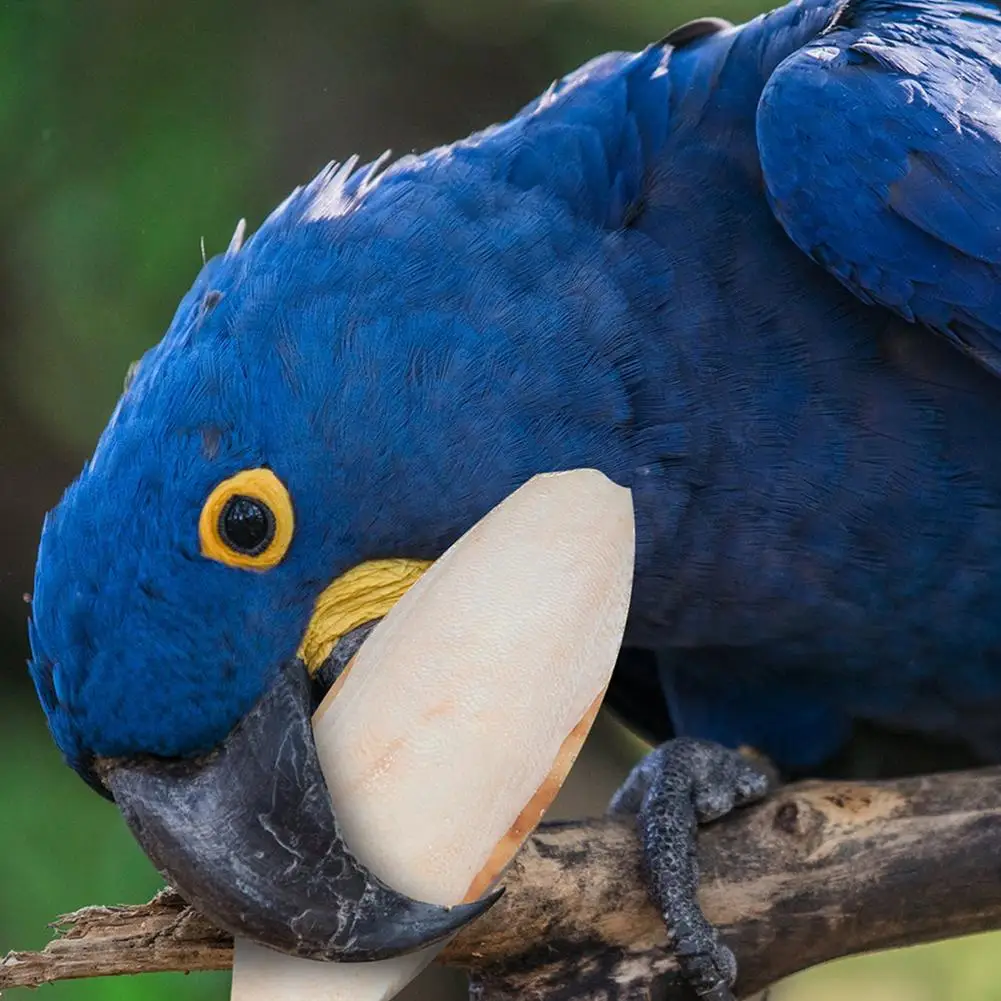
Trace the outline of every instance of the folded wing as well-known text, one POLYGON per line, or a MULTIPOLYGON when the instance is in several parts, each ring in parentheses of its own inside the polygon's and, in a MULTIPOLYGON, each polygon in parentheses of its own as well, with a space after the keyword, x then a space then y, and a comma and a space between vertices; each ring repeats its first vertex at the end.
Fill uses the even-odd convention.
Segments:
POLYGON ((757 116, 757 138, 768 196, 775 214, 796 245, 834 275, 864 301, 879 304, 938 332, 995 374, 1001 375, 1001 10, 996 3, 950 0, 853 0, 841 8, 831 27, 779 64, 762 93, 757 116))

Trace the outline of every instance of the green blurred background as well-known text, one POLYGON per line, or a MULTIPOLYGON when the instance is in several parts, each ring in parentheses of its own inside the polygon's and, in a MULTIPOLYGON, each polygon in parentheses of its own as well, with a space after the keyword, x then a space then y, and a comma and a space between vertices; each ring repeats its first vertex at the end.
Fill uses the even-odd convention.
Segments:
MULTIPOLYGON (((158 887, 158 877, 131 841, 114 811, 64 768, 51 745, 25 671, 25 608, 41 516, 78 469, 115 402, 128 364, 160 336, 201 263, 201 238, 210 255, 224 248, 237 220, 245 215, 253 228, 291 187, 308 179, 330 158, 427 148, 507 116, 556 77, 603 49, 640 47, 691 16, 710 13, 742 20, 765 6, 752 0, 330 0, 326 2, 154 2, 150 0, 14 0, 0 6, 0 358, 0 520, 4 563, 0 569, 0 672, 0 949, 41 947, 53 916, 85 904, 142 901, 158 887)), ((982 938, 833 965, 780 986, 782 998, 832 999, 846 993, 878 999, 1001 999, 1001 937, 982 938)), ((204 974, 77 982, 42 989, 43 999, 222 999, 229 977, 204 974)), ((606 728, 576 774, 562 812, 596 812, 628 762, 606 728)), ((439 976, 424 992, 442 998, 456 985, 439 976)))

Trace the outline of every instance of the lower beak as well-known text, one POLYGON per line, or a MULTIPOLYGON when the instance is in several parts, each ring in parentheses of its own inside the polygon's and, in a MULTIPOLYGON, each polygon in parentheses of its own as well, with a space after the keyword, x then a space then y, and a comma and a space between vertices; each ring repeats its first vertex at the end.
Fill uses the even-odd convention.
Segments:
POLYGON ((168 880, 208 918, 236 936, 245 937, 285 953, 318 960, 367 961, 387 958, 442 941, 488 908, 499 894, 450 908, 417 901, 390 888, 360 864, 344 842, 320 766, 312 734, 310 681, 303 664, 296 662, 282 670, 276 682, 222 744, 208 758, 188 762, 104 760, 101 775, 139 843, 168 880))

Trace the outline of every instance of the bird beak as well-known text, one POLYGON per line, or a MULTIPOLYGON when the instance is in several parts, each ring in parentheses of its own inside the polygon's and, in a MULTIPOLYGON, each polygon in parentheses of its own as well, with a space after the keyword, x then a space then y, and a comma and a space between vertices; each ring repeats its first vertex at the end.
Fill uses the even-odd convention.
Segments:
POLYGON ((300 660, 285 666, 272 686, 217 750, 201 760, 185 761, 103 759, 96 767, 137 840, 163 875, 208 918, 230 932, 288 954, 317 960, 370 961, 407 953, 441 941, 490 907, 499 894, 450 908, 417 901, 388 887, 361 864, 344 842, 317 755, 311 724, 313 704, 309 672, 300 660))

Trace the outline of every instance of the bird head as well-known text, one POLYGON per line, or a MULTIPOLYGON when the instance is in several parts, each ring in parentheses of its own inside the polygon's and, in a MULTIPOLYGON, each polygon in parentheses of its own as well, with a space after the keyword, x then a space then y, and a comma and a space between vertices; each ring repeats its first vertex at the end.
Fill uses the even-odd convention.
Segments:
MULTIPOLYGON (((318 685, 345 639, 381 616, 450 542, 535 473, 595 465, 621 480, 631 466, 622 431, 633 419, 628 384, 636 368, 627 298, 609 261, 623 255, 604 229, 633 183, 609 168, 588 112, 603 127, 627 63, 655 79, 660 54, 600 63, 555 88, 511 122, 448 148, 385 165, 330 167, 283 202, 247 241, 241 223, 227 252, 207 262, 160 342, 139 361, 90 461, 43 524, 30 628, 33 677, 54 738, 71 765, 118 806, 154 863, 210 918, 232 931, 290 953, 322 959, 374 959, 439 941, 488 905, 488 900, 446 909, 412 900, 386 887, 343 844, 309 730, 318 685), (568 155, 567 119, 581 132, 577 160, 568 155)), ((637 149, 614 135, 615 148, 637 149)))

